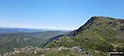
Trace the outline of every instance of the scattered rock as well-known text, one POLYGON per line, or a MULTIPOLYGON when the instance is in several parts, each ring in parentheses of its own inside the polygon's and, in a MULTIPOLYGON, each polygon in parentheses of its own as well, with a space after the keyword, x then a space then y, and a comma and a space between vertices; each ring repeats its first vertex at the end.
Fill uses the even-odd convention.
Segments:
POLYGON ((0 56, 2 56, 1 53, 0 56))
POLYGON ((80 53, 84 53, 86 51, 81 47, 72 47, 72 51, 73 50, 76 52, 80 53))
POLYGON ((46 48, 45 50, 50 50, 50 48, 46 48))
POLYGON ((39 56, 46 56, 43 54, 41 55, 39 56))
MULTIPOLYGON (((42 51, 49 51, 53 49, 49 48, 45 48, 41 49, 41 48, 34 47, 28 46, 30 47, 20 48, 22 49, 14 48, 14 51, 10 51, 10 52, 4 54, 3 56, 7 56, 16 55, 23 53, 30 53, 37 54, 37 52, 42 51)), ((53 48, 54 49, 58 51, 66 51, 64 50, 69 51, 75 52, 80 54, 84 53, 85 54, 86 53, 88 55, 92 55, 90 53, 85 51, 82 47, 75 46, 71 48, 65 47, 53 48)), ((43 54, 39 55, 42 56, 46 56, 43 54)), ((0 56, 2 56, 1 53, 0 56)))
POLYGON ((70 50, 70 48, 64 47, 60 47, 56 50, 60 51, 65 50, 70 50))
POLYGON ((87 52, 85 53, 89 55, 89 56, 93 56, 91 53, 87 52))
POLYGON ((33 54, 37 54, 37 51, 34 51, 33 54))

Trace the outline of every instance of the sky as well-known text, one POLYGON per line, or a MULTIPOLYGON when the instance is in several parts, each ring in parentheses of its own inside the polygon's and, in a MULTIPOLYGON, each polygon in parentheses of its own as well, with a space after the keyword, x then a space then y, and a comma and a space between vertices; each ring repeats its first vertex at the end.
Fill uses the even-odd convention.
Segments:
POLYGON ((73 30, 78 28, 86 22, 90 17, 95 16, 103 16, 117 18, 124 18, 124 0, 0 0, 0 27, 8 27, 23 28, 27 28, 44 29, 50 29, 67 30, 73 30))

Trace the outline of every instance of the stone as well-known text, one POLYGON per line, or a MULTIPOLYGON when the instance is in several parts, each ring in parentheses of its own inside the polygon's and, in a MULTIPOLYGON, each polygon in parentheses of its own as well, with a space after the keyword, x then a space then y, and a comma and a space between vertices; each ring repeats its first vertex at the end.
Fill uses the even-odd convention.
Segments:
POLYGON ((34 51, 33 54, 37 54, 37 51, 34 51))
POLYGON ((84 53, 86 51, 81 47, 72 47, 72 51, 73 50, 79 53, 84 53))
POLYGON ((70 48, 64 47, 60 47, 56 50, 60 51, 65 50, 70 50, 70 48))

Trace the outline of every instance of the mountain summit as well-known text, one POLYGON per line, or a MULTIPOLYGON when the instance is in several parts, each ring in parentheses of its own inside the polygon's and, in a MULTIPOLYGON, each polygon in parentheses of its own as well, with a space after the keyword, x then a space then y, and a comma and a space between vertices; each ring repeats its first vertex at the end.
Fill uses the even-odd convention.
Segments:
MULTIPOLYGON (((99 16, 96 16, 92 17, 82 26, 78 29, 73 32, 76 32, 72 35, 76 35, 75 34, 83 31, 90 28, 90 29, 93 28, 91 29, 95 31, 96 30, 97 31, 99 27, 100 29, 101 30, 105 30, 107 32, 106 30, 109 30, 110 29, 109 33, 111 31, 117 31, 115 32, 119 31, 124 30, 123 27, 124 29, 124 20, 122 19, 116 19, 109 17, 103 17, 101 16, 97 17, 99 16)), ((120 33, 119 32, 119 34, 120 34, 120 33)))
POLYGON ((80 46, 86 50, 87 51, 91 53, 93 54, 91 55, 97 56, 95 55, 100 56, 108 55, 107 53, 110 51, 124 51, 124 20, 122 19, 117 19, 109 17, 105 17, 99 16, 101 17, 95 16, 93 17, 91 17, 84 25, 79 28, 80 29, 75 30, 68 35, 70 36, 64 36, 52 41, 53 42, 49 45, 47 46, 50 47, 58 47, 62 46, 67 47, 80 46))

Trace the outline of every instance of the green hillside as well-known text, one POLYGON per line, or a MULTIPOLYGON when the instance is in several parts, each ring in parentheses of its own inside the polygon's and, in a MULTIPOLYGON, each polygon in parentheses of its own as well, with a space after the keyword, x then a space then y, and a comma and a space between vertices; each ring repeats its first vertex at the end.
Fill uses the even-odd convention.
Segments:
POLYGON ((59 47, 63 46, 67 47, 80 46, 82 47, 87 51, 91 53, 93 54, 91 55, 98 56, 106 56, 108 51, 124 51, 124 20, 120 19, 116 19, 108 17, 93 17, 89 19, 87 23, 86 21, 86 24, 85 24, 78 29, 70 33, 72 34, 71 36, 67 36, 59 38, 60 39, 55 40, 49 45, 47 46, 50 47, 59 47))
POLYGON ((42 47, 43 43, 45 43, 49 38, 59 35, 64 34, 67 32, 57 31, 46 31, 44 32, 27 33, 19 33, 5 34, 0 35, 0 53, 8 52, 9 51, 13 50, 13 48, 20 48, 28 46, 38 47, 42 47))
POLYGON ((36 48, 31 47, 27 47, 15 50, 11 52, 6 53, 6 54, 10 54, 12 56, 109 56, 108 53, 110 51, 124 51, 124 20, 122 19, 118 19, 107 17, 99 17, 93 16, 95 17, 92 17, 82 26, 80 28, 62 36, 60 34, 60 37, 54 37, 50 39, 50 43, 48 43, 46 47, 42 48, 40 48, 34 47, 36 48), (18 53, 16 52, 17 54, 13 54, 11 53, 15 53, 15 51, 18 51, 18 53))

